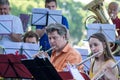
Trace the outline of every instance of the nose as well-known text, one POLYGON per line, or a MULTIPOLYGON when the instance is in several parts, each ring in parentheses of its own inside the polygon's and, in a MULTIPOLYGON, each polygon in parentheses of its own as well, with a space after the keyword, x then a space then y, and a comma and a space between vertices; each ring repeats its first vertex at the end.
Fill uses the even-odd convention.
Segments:
POLYGON ((1 15, 5 14, 5 13, 4 9, 1 9, 0 12, 1 15))
POLYGON ((54 39, 52 38, 50 39, 49 40, 50 44, 53 44, 54 43, 54 39))
POLYGON ((50 10, 53 10, 53 7, 49 7, 50 10))
POLYGON ((95 52, 96 48, 93 46, 90 48, 92 52, 95 52))

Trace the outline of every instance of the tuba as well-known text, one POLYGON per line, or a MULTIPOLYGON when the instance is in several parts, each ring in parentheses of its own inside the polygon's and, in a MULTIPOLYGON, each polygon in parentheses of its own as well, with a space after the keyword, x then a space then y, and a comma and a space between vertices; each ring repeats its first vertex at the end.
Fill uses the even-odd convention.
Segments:
MULTIPOLYGON (((95 15, 92 15, 88 17, 87 18, 85 22, 85 26, 87 22, 88 21, 93 18, 96 19, 94 20, 98 22, 96 23, 109 24, 113 24, 113 23, 105 7, 103 3, 105 1, 103 0, 94 0, 92 1, 84 7, 87 11, 88 10, 92 11, 95 15)), ((110 43, 111 50, 113 54, 118 53, 116 52, 120 51, 120 46, 118 46, 118 45, 114 43, 110 43), (112 45, 112 46, 111 47, 111 45, 112 45)), ((116 32, 115 30, 116 36, 118 36, 117 30, 116 32)))

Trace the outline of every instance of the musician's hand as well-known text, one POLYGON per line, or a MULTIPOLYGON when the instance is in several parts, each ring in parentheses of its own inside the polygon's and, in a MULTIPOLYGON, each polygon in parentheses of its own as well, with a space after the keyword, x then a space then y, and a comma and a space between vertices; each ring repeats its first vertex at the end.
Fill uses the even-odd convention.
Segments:
POLYGON ((22 41, 22 36, 21 38, 22 34, 11 33, 9 36, 10 36, 11 40, 15 42, 19 42, 22 41))
POLYGON ((119 35, 116 39, 116 40, 120 40, 120 36, 119 35))
POLYGON ((115 75, 112 70, 114 69, 110 67, 109 67, 105 69, 104 72, 105 74, 104 75, 110 80, 118 80, 116 76, 115 75))
POLYGON ((42 58, 50 56, 48 55, 49 54, 43 51, 40 51, 34 55, 33 54, 33 58, 38 57, 42 57, 42 58))

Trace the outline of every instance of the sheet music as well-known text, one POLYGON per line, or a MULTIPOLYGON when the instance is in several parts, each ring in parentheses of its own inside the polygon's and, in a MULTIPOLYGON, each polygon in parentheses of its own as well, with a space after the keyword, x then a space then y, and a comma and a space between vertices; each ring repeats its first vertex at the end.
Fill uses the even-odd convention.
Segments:
POLYGON ((88 24, 87 27, 87 39, 89 39, 89 38, 92 34, 96 33, 100 32, 98 33, 103 33, 106 37, 109 42, 115 42, 116 39, 115 32, 116 29, 114 24, 101 24, 95 23, 97 24, 93 23, 95 24, 88 24))
POLYGON ((13 32, 13 20, 11 15, 0 15, 0 34, 11 34, 9 33, 13 32))
POLYGON ((37 54, 39 50, 39 45, 37 44, 24 43, 23 46, 23 55, 24 53, 27 57, 28 58, 32 58, 34 54, 37 54))
POLYGON ((46 14, 47 16, 47 9, 45 8, 33 8, 32 11, 32 25, 46 25, 46 21, 47 17, 46 14))
POLYGON ((33 8, 32 11, 32 25, 39 25, 46 26, 51 23, 61 23, 62 21, 62 11, 60 10, 50 10, 46 8, 33 8))
POLYGON ((16 54, 16 51, 18 54, 22 54, 26 55, 26 56, 28 59, 33 57, 33 55, 37 53, 39 50, 39 44, 26 43, 20 42, 7 42, 2 45, 4 49, 4 54, 8 54, 13 53, 11 54, 16 54))
POLYGON ((68 72, 69 70, 75 80, 85 80, 82 76, 78 70, 75 65, 72 65, 68 62, 66 69, 68 69, 68 72))
POLYGON ((69 67, 69 69, 72 75, 75 80, 85 80, 80 73, 76 67, 69 67))
POLYGON ((49 12, 48 21, 48 25, 52 23, 62 23, 62 16, 61 18, 62 11, 60 10, 48 10, 49 12))
POLYGON ((4 43, 3 44, 4 54, 12 54, 10 53, 15 54, 16 54, 17 51, 18 53, 22 44, 21 42, 6 42, 4 43))

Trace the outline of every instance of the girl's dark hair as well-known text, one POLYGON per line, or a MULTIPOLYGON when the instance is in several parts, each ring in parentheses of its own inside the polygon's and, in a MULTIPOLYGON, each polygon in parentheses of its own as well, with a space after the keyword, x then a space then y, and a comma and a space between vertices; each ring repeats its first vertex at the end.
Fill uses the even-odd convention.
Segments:
MULTIPOLYGON (((109 43, 104 34, 100 33, 96 33, 92 35, 91 35, 88 40, 91 38, 95 38, 99 40, 103 43, 105 43, 106 47, 104 50, 105 50, 105 54, 104 55, 105 61, 109 59, 112 59, 116 62, 112 54, 109 43)), ((120 70, 119 65, 117 65, 119 74, 120 77, 120 70)))
POLYGON ((111 51, 110 46, 106 37, 103 33, 94 33, 96 34, 92 34, 88 40, 91 38, 96 38, 107 46, 104 48, 104 51, 105 55, 104 53, 105 60, 111 59, 111 57, 114 61, 114 58, 111 51))

